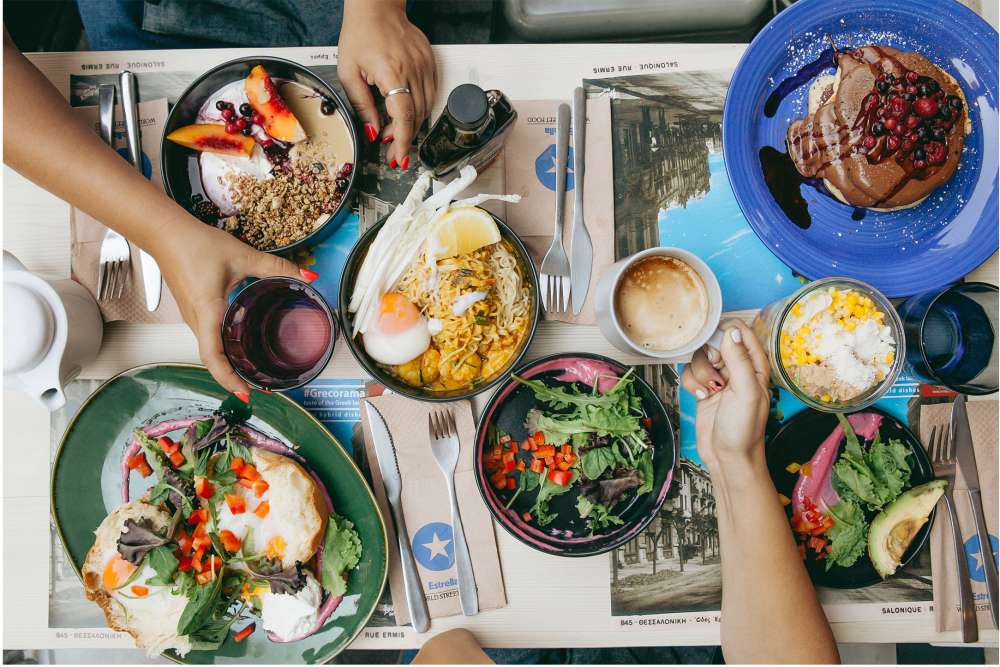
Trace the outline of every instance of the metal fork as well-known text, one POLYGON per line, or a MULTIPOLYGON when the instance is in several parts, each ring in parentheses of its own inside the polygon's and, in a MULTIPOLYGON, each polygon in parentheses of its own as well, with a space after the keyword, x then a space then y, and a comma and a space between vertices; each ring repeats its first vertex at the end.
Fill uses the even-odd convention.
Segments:
POLYGON ((568 311, 570 302, 570 263, 563 245, 563 224, 566 183, 570 117, 570 106, 564 103, 559 105, 557 114, 556 175, 556 195, 555 222, 552 243, 541 263, 540 279, 541 294, 545 311, 552 313, 564 313, 568 311))
POLYGON ((459 595, 463 613, 467 616, 476 615, 479 610, 477 591, 474 574, 458 506, 454 477, 460 450, 460 444, 454 416, 450 410, 430 411, 428 416, 430 440, 432 453, 445 477, 451 504, 451 517, 455 560, 458 573, 459 595))
POLYGON ((928 453, 931 459, 935 476, 948 482, 943 497, 952 529, 959 584, 959 611, 962 617, 962 638, 965 643, 976 642, 978 638, 978 627, 974 602, 969 575, 967 558, 954 504, 953 489, 956 477, 957 461, 955 450, 947 426, 936 426, 932 428, 928 453))
MULTIPOLYGON (((130 274, 130 249, 127 240, 117 232, 109 228, 106 232, 100 248, 99 271, 97 290, 98 302, 121 298, 130 274)), ((113 148, 112 132, 115 91, 115 85, 106 84, 99 86, 99 103, 100 133, 103 140, 113 148)))

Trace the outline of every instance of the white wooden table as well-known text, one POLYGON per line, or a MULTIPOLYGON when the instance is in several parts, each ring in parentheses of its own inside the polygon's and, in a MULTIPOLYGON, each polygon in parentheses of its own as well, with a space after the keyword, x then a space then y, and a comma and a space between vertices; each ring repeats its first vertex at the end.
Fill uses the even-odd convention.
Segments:
MULTIPOLYGON (((454 627, 469 627, 486 646, 509 647, 683 645, 718 643, 718 625, 691 624, 625 628, 610 612, 608 556, 568 560, 543 555, 513 540, 504 530, 496 531, 509 606, 470 618, 460 616, 435 620, 429 635, 415 635, 410 628, 361 634, 353 648, 397 648, 418 646, 432 634, 454 627)), ((4 392, 4 497, 4 648, 11 649, 91 647, 131 647, 130 640, 63 633, 48 629, 49 531, 49 419, 44 409, 22 396, 4 392)), ((743 45, 499 45, 436 47, 440 78, 436 111, 453 85, 468 81, 499 88, 515 99, 568 99, 581 78, 595 76, 595 68, 631 65, 635 74, 641 64, 673 69, 707 69, 743 50, 743 45)), ((69 206, 5 168, 3 186, 4 248, 14 252, 29 269, 51 280, 69 276, 69 206)), ((82 378, 104 379, 133 366, 158 361, 199 362, 195 339, 184 325, 159 326, 116 323, 106 327, 104 346, 97 360, 83 370, 82 378)), ((936 635, 931 617, 920 620, 834 623, 835 634, 841 642, 959 642, 958 634, 936 635)), ((606 354, 629 364, 643 361, 612 349, 595 327, 542 323, 530 352, 531 358, 568 349, 606 354)), ((106 62, 139 70, 165 56, 189 60, 194 72, 231 58, 256 53, 246 49, 197 52, 143 53, 141 62, 129 62, 120 54, 100 54, 106 62)), ((65 95, 77 54, 34 54, 33 60, 65 95)), ((365 375, 342 344, 323 377, 359 378, 365 375)), ((997 259, 995 255, 971 277, 996 283, 997 259)), ((311 49, 277 49, 281 56, 309 64, 311 49)), ((996 645, 996 630, 982 634, 983 641, 996 645)))

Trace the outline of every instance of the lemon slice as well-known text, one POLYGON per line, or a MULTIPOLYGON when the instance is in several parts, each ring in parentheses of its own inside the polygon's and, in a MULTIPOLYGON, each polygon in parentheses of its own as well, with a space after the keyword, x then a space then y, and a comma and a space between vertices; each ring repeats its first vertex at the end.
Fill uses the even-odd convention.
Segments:
POLYGON ((437 258, 447 258, 471 253, 483 247, 499 242, 501 239, 499 230, 492 216, 484 209, 474 206, 451 207, 443 213, 434 221, 435 229, 430 239, 437 258))

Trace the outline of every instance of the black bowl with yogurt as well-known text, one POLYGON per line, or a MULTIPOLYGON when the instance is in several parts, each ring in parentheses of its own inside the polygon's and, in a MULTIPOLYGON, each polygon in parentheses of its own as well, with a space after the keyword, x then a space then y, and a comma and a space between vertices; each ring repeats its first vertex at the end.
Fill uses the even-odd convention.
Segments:
MULTIPOLYGON (((336 120, 336 126, 330 133, 351 169, 341 177, 346 181, 339 202, 328 212, 324 211, 311 224, 310 231, 294 241, 260 249, 270 253, 287 254, 301 247, 315 244, 325 239, 339 227, 351 213, 356 181, 356 163, 360 154, 358 134, 352 109, 338 92, 306 67, 282 58, 256 56, 228 61, 202 74, 181 94, 168 116, 161 141, 161 170, 167 195, 208 224, 224 227, 226 218, 235 210, 219 183, 227 182, 233 160, 227 156, 202 158, 203 154, 168 140, 167 136, 178 128, 197 123, 223 121, 205 118, 206 108, 216 114, 214 100, 221 97, 235 101, 237 109, 244 100, 236 99, 242 84, 256 65, 263 66, 310 137, 311 125, 325 130, 336 120), (307 112, 323 106, 323 118, 314 117, 307 112), (222 213, 218 218, 205 210, 214 208, 213 203, 222 213), (287 90, 303 91, 292 100, 287 90), (299 107, 304 113, 296 113, 299 104, 309 106, 299 107)), ((273 154, 258 144, 251 158, 247 159, 247 173, 260 178, 269 171, 273 154)), ((266 136, 261 130, 255 130, 254 137, 266 136)), ((244 173, 241 162, 238 173, 244 173)))

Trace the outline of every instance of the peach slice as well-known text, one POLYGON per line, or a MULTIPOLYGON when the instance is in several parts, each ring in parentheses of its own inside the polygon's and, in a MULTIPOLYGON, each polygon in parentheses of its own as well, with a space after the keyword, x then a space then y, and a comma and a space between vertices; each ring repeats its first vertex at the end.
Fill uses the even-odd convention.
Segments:
POLYGON ((199 151, 204 151, 243 157, 249 157, 254 147, 255 142, 253 138, 238 133, 230 134, 225 131, 225 126, 220 124, 193 124, 179 128, 168 135, 167 139, 183 146, 199 151))
POLYGON ((252 69, 250 74, 245 81, 245 88, 248 99, 253 108, 263 116, 264 120, 263 126, 268 135, 283 142, 296 143, 306 139, 306 134, 301 125, 278 92, 271 78, 261 64, 252 69))

